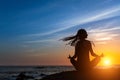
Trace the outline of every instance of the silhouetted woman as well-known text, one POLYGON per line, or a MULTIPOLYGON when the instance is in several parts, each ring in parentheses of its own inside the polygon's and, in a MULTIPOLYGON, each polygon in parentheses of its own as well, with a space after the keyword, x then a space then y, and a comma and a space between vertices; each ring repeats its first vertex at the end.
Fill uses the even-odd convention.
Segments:
POLYGON ((69 37, 64 38, 63 41, 71 41, 68 43, 72 46, 75 46, 75 52, 73 56, 71 56, 73 57, 69 56, 70 61, 77 71, 78 70, 88 70, 92 68, 97 65, 97 64, 100 60, 100 57, 102 57, 102 55, 100 56, 96 55, 93 51, 91 42, 88 40, 86 40, 86 39, 88 35, 85 29, 82 29, 78 30, 77 34, 75 36, 69 37), (89 53, 92 53, 90 54, 96 58, 94 59, 91 61, 90 62, 89 53))

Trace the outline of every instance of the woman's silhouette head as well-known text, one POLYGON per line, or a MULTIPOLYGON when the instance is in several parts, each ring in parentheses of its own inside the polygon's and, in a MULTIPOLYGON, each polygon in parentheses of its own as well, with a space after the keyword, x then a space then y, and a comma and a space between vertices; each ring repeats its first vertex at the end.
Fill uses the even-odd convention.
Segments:
POLYGON ((86 30, 84 29, 79 29, 76 35, 74 36, 64 38, 63 41, 69 41, 67 40, 71 41, 68 43, 72 46, 74 46, 75 45, 77 41, 81 40, 85 40, 83 39, 87 38, 88 35, 86 30))
POLYGON ((79 29, 76 35, 79 39, 83 39, 87 38, 88 35, 85 29, 79 29))

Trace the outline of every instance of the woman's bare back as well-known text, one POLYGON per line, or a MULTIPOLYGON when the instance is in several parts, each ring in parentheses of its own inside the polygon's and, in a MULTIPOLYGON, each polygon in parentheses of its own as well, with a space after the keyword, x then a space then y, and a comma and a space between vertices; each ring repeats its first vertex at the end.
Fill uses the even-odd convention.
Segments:
POLYGON ((83 41, 78 41, 75 48, 75 52, 77 59, 78 63, 85 62, 83 63, 87 63, 90 62, 89 55, 91 45, 90 47, 91 44, 90 41, 86 40, 81 40, 83 41))

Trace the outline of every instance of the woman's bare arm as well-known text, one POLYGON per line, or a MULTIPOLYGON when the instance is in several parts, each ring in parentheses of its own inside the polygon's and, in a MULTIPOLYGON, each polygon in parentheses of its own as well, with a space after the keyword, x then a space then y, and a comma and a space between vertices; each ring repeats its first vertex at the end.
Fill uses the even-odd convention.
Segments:
POLYGON ((75 52, 73 56, 73 58, 76 58, 78 53, 79 48, 77 47, 79 46, 78 43, 77 43, 75 47, 75 52))
POLYGON ((97 57, 99 56, 93 52, 95 51, 93 51, 91 43, 90 44, 90 52, 92 56, 97 57))

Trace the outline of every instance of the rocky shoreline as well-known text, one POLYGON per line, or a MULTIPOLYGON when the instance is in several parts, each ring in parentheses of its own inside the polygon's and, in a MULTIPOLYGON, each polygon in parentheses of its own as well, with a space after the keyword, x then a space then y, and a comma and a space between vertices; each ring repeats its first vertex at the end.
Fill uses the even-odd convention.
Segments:
POLYGON ((85 72, 75 71, 67 71, 63 72, 50 75, 46 76, 39 80, 120 80, 120 69, 115 69, 111 68, 113 69, 96 69, 89 71, 85 72))

